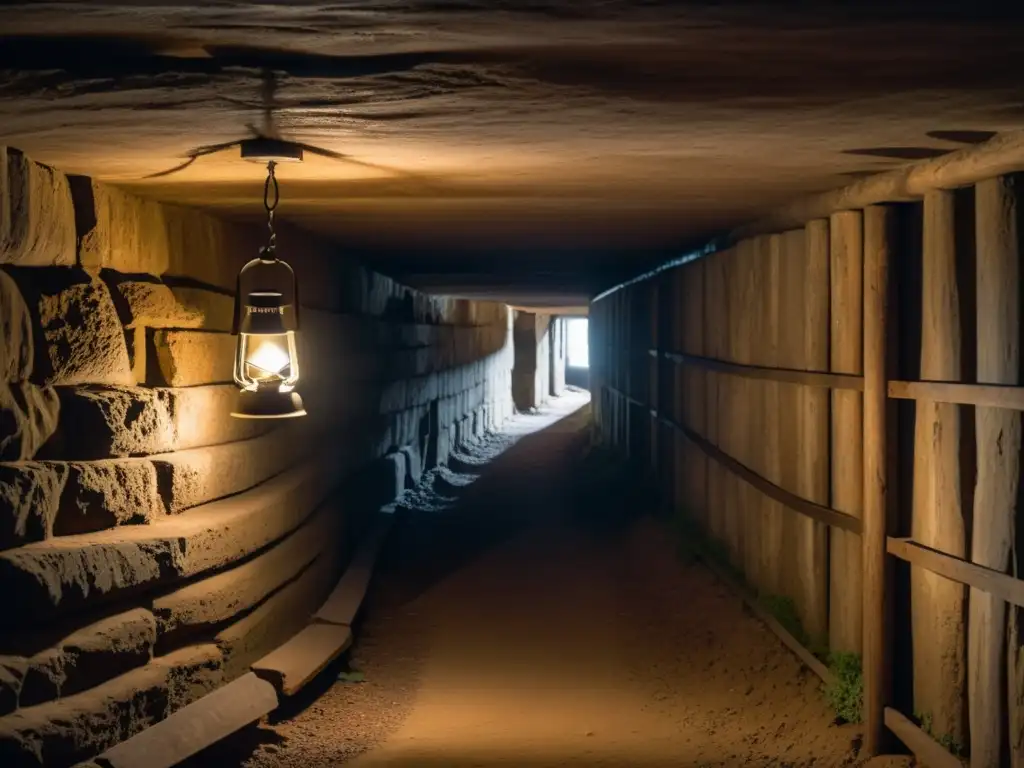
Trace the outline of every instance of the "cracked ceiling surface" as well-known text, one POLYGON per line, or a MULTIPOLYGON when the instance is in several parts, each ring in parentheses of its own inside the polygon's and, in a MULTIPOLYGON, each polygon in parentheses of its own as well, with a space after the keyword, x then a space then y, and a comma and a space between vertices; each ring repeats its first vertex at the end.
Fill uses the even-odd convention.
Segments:
POLYGON ((155 197, 252 217, 261 213, 262 169, 238 160, 237 149, 203 156, 179 174, 146 181, 141 177, 178 165, 193 148, 244 138, 261 119, 264 72, 275 72, 274 114, 280 133, 389 170, 313 156, 281 169, 282 216, 327 234, 384 270, 426 288, 554 304, 569 302, 798 196, 843 185, 854 178, 957 149, 998 132, 1024 127, 1024 11, 1014 6, 909 2, 712 2, 656 0, 354 0, 245 3, 243 2, 9 2, 0 7, 0 141, 67 172, 87 174, 155 197))

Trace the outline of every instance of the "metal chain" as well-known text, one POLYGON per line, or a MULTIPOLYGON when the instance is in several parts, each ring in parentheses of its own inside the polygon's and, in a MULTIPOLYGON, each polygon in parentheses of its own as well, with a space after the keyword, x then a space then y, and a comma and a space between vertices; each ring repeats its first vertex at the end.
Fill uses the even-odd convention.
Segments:
POLYGON ((268 175, 265 183, 264 194, 264 205, 268 215, 268 224, 269 238, 267 247, 263 250, 269 258, 276 260, 276 233, 274 227, 275 210, 280 200, 278 183, 275 174, 276 161, 270 160, 268 164, 268 175), (271 200, 271 190, 273 195, 271 200))

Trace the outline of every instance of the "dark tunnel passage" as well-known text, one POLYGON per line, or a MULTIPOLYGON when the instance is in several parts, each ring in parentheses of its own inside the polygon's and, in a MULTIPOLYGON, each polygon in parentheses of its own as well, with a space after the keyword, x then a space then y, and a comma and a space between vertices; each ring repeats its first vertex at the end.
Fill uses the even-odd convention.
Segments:
POLYGON ((372 0, 40 2, 0 3, 0 662, 1 768, 653 767, 1024 768, 1021 240, 1024 232, 1024 14, 1019 3, 707 0, 372 0))

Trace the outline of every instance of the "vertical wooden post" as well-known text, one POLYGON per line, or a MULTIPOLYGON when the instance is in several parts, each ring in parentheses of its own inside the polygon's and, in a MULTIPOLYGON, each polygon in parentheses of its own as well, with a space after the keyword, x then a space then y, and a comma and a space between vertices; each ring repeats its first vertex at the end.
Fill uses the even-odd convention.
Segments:
MULTIPOLYGON (((830 278, 831 326, 830 365, 832 372, 859 375, 862 370, 862 330, 865 314, 862 307, 863 271, 863 219, 861 211, 845 211, 830 216, 830 278)), ((832 529, 830 533, 830 563, 829 646, 832 651, 860 654, 862 639, 862 558, 860 537, 847 531, 832 529)), ((831 394, 831 465, 832 507, 855 517, 861 517, 863 476, 862 463, 862 393, 846 390, 834 390, 831 394)))
MULTIPOLYGON (((826 371, 828 364, 829 293, 829 221, 815 220, 806 225, 805 278, 801 367, 810 370, 826 371)), ((829 503, 829 399, 827 391, 806 386, 800 388, 798 396, 798 494, 824 506, 829 503)), ((813 642, 828 638, 828 526, 801 516, 799 522, 801 575, 803 590, 803 614, 804 628, 813 642)))
MULTIPOLYGON (((729 323, 724 286, 724 266, 731 254, 727 251, 710 256, 705 266, 706 299, 705 306, 705 331, 709 356, 720 359, 726 357, 725 341, 729 323)), ((713 539, 727 545, 725 469, 717 462, 708 462, 708 530, 713 539)), ((725 448, 725 436, 726 376, 716 372, 708 372, 708 408, 707 437, 716 447, 725 448)))
MULTIPOLYGON (((1016 200, 1011 178, 996 178, 976 184, 977 382, 1017 385, 1020 371, 1020 258, 1018 243, 1016 200)), ((971 558, 975 563, 1000 572, 1007 570, 1014 531, 1020 469, 1021 417, 1019 412, 980 406, 976 408, 977 474, 975 490, 971 558)), ((1006 603, 986 591, 971 588, 969 597, 968 674, 971 757, 971 768, 999 768, 1004 719, 1005 631, 1006 603)))
MULTIPOLYGON (((924 569, 911 569, 915 710, 930 720, 934 736, 964 744, 964 688, 965 676, 964 611, 965 587, 924 569)), ((961 503, 960 452, 960 413, 957 405, 918 399, 916 409, 912 536, 921 544, 960 558, 965 556, 965 534, 961 503)), ((958 381, 961 377, 961 326, 956 264, 954 194, 948 190, 929 191, 924 198, 922 301, 921 379, 935 381, 958 381)))
POLYGON ((891 208, 872 206, 864 210, 863 335, 863 528, 861 542, 863 585, 863 620, 862 641, 864 746, 867 756, 879 755, 885 742, 884 708, 889 702, 891 687, 891 661, 887 630, 887 615, 891 581, 888 577, 890 566, 886 553, 888 496, 888 447, 887 350, 890 302, 890 264, 894 215, 891 208))
MULTIPOLYGON (((746 365, 752 364, 756 358, 753 338, 757 331, 757 285, 760 261, 760 237, 742 242, 740 251, 743 257, 737 261, 738 270, 735 275, 739 326, 735 338, 734 354, 736 362, 746 365)), ((742 561, 749 583, 759 591, 763 589, 760 535, 762 514, 761 507, 762 493, 744 481, 736 479, 742 561)), ((739 388, 738 401, 735 405, 737 422, 736 440, 734 444, 734 457, 747 466, 759 472, 760 434, 759 422, 760 398, 760 382, 744 377, 737 377, 739 388)))
MULTIPOLYGON (((762 305, 761 325, 754 343, 762 348, 761 364, 770 367, 779 367, 781 270, 783 241, 782 235, 774 235, 764 238, 760 256, 764 261, 763 280, 760 286, 763 300, 762 305)), ((782 594, 784 590, 782 580, 783 554, 783 508, 778 502, 762 495, 763 518, 761 524, 761 542, 764 583, 762 588, 770 594, 782 594)), ((759 440, 762 450, 762 465, 759 469, 767 479, 776 484, 781 484, 780 405, 780 386, 777 382, 761 381, 763 426, 759 440)))
MULTIPOLYGON (((686 318, 683 348, 686 353, 699 356, 703 354, 704 317, 703 282, 704 261, 698 261, 683 268, 686 278, 686 290, 683 308, 686 318)), ((707 405, 705 387, 705 371, 696 367, 682 367, 682 383, 688 395, 685 417, 686 425, 702 436, 706 435, 706 419, 707 405)), ((689 502, 698 520, 705 525, 706 513, 704 498, 707 458, 702 451, 687 442, 685 477, 689 502)))
MULTIPOLYGON (((780 330, 778 360, 779 366, 795 369, 802 368, 804 310, 806 233, 802 228, 783 233, 781 243, 780 284, 780 330)), ((799 384, 779 384, 780 454, 787 459, 781 462, 780 485, 794 494, 800 493, 799 464, 799 384)), ((780 579, 781 593, 793 600, 802 618, 804 601, 803 537, 799 514, 786 508, 781 508, 783 548, 780 579)))
MULTIPOLYGON (((728 318, 725 359, 733 362, 737 360, 738 337, 742 334, 740 304, 742 296, 739 287, 740 264, 744 259, 747 248, 746 241, 741 241, 730 253, 724 264, 723 292, 727 298, 726 313, 728 318)), ((726 535, 732 564, 741 571, 745 571, 745 559, 742 540, 743 528, 739 480, 734 474, 726 472, 724 476, 725 494, 725 513, 726 535)), ((724 409, 722 417, 726 425, 724 436, 724 450, 731 456, 736 457, 742 437, 742 419, 740 415, 740 404, 742 399, 743 380, 737 376, 727 374, 724 378, 725 390, 724 409)))

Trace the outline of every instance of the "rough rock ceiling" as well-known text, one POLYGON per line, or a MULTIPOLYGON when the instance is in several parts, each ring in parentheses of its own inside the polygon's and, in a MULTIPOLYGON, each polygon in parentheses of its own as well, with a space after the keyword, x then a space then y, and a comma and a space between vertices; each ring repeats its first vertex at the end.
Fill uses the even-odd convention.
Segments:
POLYGON ((428 286, 463 292, 531 294, 546 302, 592 289, 803 194, 840 186, 853 178, 962 147, 999 131, 1024 127, 1024 11, 1016 3, 986 14, 984 4, 825 2, 737 3, 605 0, 356 0, 245 3, 243 2, 9 2, 0 8, 0 141, 68 172, 89 174, 159 198, 255 216, 261 209, 262 170, 238 159, 237 150, 202 157, 180 174, 145 182, 140 177, 174 166, 193 148, 244 137, 260 119, 262 72, 277 72, 276 115, 282 134, 394 169, 391 173, 317 157, 281 169, 282 215, 334 237, 391 272, 428 286))

